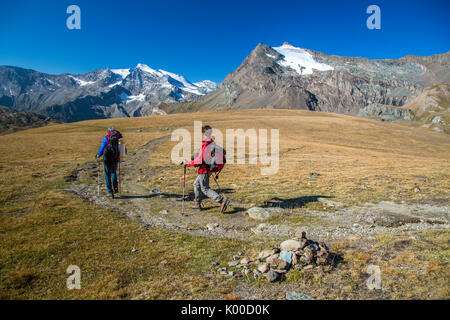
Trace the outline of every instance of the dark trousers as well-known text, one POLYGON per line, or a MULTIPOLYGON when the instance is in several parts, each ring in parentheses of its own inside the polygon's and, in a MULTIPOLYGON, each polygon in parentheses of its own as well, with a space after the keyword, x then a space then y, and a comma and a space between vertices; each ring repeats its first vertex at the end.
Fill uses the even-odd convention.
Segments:
POLYGON ((105 162, 104 165, 104 169, 105 183, 109 194, 113 194, 113 187, 117 189, 118 185, 117 174, 116 174, 118 163, 116 162, 109 165, 108 166, 105 162))

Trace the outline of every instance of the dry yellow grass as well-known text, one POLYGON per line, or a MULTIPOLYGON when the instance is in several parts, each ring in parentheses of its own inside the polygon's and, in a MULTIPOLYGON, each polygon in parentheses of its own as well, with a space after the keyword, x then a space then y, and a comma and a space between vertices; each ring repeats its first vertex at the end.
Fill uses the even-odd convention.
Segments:
MULTIPOLYGON (((182 127, 192 130, 193 120, 200 120, 222 130, 229 128, 280 128, 280 150, 282 154, 279 172, 273 176, 260 176, 258 166, 228 165, 221 178, 223 188, 236 183, 234 198, 247 203, 262 203, 273 197, 292 198, 308 195, 327 195, 348 204, 385 199, 400 200, 443 199, 448 202, 449 188, 449 159, 450 143, 448 135, 403 125, 389 124, 340 115, 286 110, 251 110, 215 113, 182 114, 141 118, 87 121, 81 123, 54 125, 0 136, 0 297, 6 298, 225 298, 246 296, 234 291, 237 282, 218 277, 211 266, 212 261, 226 262, 233 253, 251 248, 256 252, 266 244, 250 244, 235 240, 205 239, 157 229, 148 230, 111 212, 91 205, 64 191, 66 187, 63 178, 79 165, 93 159, 107 127, 114 126, 124 134, 130 152, 152 139, 168 135, 176 128, 182 127), (78 264, 82 270, 82 290, 70 291, 65 288, 66 269, 69 264, 78 264), (308 187, 306 174, 318 171, 322 176, 308 187), (420 185, 421 193, 412 192, 416 184, 420 185), (139 250, 131 254, 133 247, 139 250)), ((414 272, 400 272, 402 282, 395 282, 393 278, 386 279, 395 289, 380 296, 367 294, 363 289, 364 279, 360 274, 368 256, 384 251, 383 245, 373 252, 359 252, 345 238, 336 247, 348 262, 338 272, 322 275, 292 275, 288 282, 297 284, 318 298, 402 298, 407 297, 430 298, 448 298, 448 285, 439 286, 439 277, 448 279, 448 232, 443 232, 438 236, 431 231, 422 236, 435 245, 417 244, 423 252, 414 258, 399 255, 398 259, 416 263, 420 260, 424 261, 426 273, 418 278, 414 272), (411 292, 411 283, 418 289, 411 292), (315 285, 314 292, 307 284, 315 285)), ((149 157, 147 165, 155 172, 154 180, 165 174, 167 184, 158 187, 179 191, 182 169, 170 163, 170 150, 175 143, 168 141, 149 157)), ((189 182, 196 176, 194 170, 189 171, 189 182)), ((386 236, 390 243, 399 239, 386 236)))

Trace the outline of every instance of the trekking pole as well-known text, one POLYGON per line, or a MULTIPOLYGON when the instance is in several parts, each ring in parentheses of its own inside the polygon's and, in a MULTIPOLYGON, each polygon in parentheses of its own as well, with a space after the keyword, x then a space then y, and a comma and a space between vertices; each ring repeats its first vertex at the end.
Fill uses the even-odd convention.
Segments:
POLYGON ((184 173, 183 184, 183 188, 182 205, 182 216, 184 216, 184 203, 185 193, 185 189, 186 173, 186 165, 184 165, 184 173))
POLYGON ((119 186, 119 194, 121 198, 121 189, 122 191, 121 184, 122 180, 121 179, 121 169, 120 162, 121 164, 121 159, 119 159, 119 178, 118 176, 119 184, 118 182, 119 186))
POLYGON ((97 160, 97 179, 98 177, 97 182, 97 197, 100 197, 100 163, 98 159, 97 160))
POLYGON ((226 197, 225 195, 221 188, 216 179, 216 176, 213 175, 213 178, 215 182, 218 187, 220 192, 223 196, 225 199, 226 197))

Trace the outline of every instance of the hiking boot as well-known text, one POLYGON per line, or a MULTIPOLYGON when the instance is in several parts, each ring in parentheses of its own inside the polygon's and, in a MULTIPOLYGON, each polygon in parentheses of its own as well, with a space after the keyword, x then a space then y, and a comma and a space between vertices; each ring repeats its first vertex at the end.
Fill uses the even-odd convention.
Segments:
POLYGON ((114 192, 115 194, 119 193, 119 191, 118 186, 115 186, 114 188, 114 192))
POLYGON ((114 199, 114 194, 112 193, 108 193, 107 196, 109 198, 114 199))
POLYGON ((226 210, 229 204, 230 204, 230 200, 229 200, 226 198, 224 196, 221 202, 221 213, 224 213, 226 210))
POLYGON ((199 201, 195 201, 193 205, 191 207, 192 209, 196 209, 200 210, 202 209, 201 202, 199 201))

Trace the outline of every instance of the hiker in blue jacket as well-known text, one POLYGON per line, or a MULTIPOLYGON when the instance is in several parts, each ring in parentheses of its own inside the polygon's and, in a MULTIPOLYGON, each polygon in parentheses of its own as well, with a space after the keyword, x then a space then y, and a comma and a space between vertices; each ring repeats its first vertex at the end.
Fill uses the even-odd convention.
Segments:
MULTIPOLYGON (((118 188, 117 169, 118 164, 120 160, 120 146, 119 141, 122 137, 121 133, 113 128, 108 128, 107 135, 103 139, 99 150, 96 156, 98 159, 103 156, 104 168, 105 183, 108 191, 108 195, 114 197, 114 193, 118 193, 119 192, 118 188)), ((125 153, 127 151, 125 148, 125 153)))

